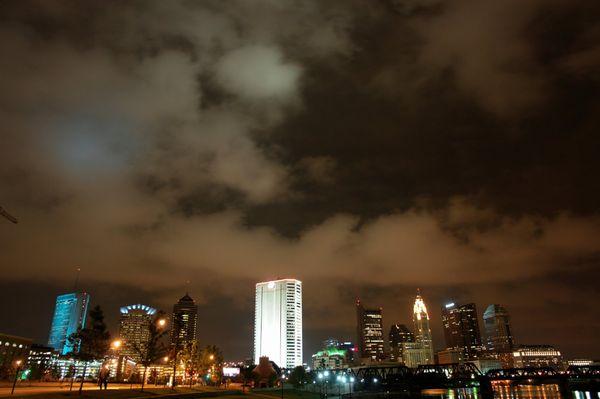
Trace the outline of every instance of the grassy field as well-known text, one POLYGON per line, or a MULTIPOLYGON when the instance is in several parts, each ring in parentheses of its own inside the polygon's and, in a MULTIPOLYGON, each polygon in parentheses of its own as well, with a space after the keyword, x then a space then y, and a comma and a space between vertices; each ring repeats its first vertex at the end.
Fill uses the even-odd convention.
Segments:
MULTIPOLYGON (((168 388, 151 388, 145 389, 143 393, 138 389, 131 390, 127 389, 117 389, 100 391, 96 390, 83 391, 81 397, 76 391, 70 392, 51 392, 34 394, 20 395, 18 391, 10 398, 43 399, 58 399, 62 398, 81 399, 134 399, 157 398, 201 398, 222 397, 228 399, 276 399, 281 397, 281 390, 276 389, 270 390, 258 390, 244 394, 238 391, 229 391, 200 388, 193 389, 181 387, 174 391, 168 388)), ((319 394, 292 389, 284 389, 284 399, 319 399, 319 394)))
MULTIPOLYGON (((289 388, 291 389, 283 389, 283 395, 284 399, 319 399, 319 394, 306 391, 298 390, 289 388)), ((277 398, 281 398, 282 392, 280 389, 266 389, 264 390, 256 390, 252 392, 249 396, 255 396, 266 397, 275 399, 277 398)))
POLYGON ((3 393, 0 397, 39 399, 58 399, 62 398, 83 399, 111 399, 158 398, 163 397, 180 398, 207 398, 225 396, 229 399, 249 398, 238 391, 227 391, 201 387, 193 389, 183 387, 179 387, 174 390, 167 388, 157 388, 151 387, 145 388, 143 393, 140 389, 129 389, 124 387, 119 389, 99 390, 84 390, 80 396, 77 390, 70 391, 58 391, 55 389, 50 389, 46 392, 35 393, 25 389, 17 390, 13 396, 9 396, 8 393, 3 393))

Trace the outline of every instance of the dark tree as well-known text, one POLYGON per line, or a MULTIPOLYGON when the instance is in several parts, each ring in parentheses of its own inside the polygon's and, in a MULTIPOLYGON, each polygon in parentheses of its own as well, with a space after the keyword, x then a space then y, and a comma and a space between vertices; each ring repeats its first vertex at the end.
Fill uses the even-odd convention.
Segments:
POLYGON ((208 345, 202 350, 201 357, 201 362, 203 374, 210 374, 212 383, 216 384, 216 385, 220 384, 222 377, 222 371, 223 355, 221 350, 217 346, 213 345, 208 345))
POLYGON ((299 388, 305 384, 307 379, 307 375, 306 371, 303 366, 297 366, 291 372, 289 377, 289 381, 295 388, 299 388))
POLYGON ((167 351, 167 346, 164 342, 164 338, 168 331, 166 328, 166 320, 162 311, 161 310, 148 324, 148 340, 139 345, 135 344, 132 346, 134 351, 140 360, 138 362, 144 366, 143 375, 141 379, 141 391, 143 391, 148 367, 163 357, 167 351))
POLYGON ((87 369, 89 362, 104 357, 109 350, 110 342, 110 334, 107 330, 102 309, 98 305, 89 312, 89 322, 87 326, 70 336, 69 340, 75 349, 72 354, 74 358, 84 362, 84 369, 78 394, 82 394, 83 385, 87 369))
POLYGON ((193 384, 193 380, 194 376, 198 374, 203 372, 203 352, 200 348, 196 341, 195 341, 188 344, 180 351, 179 356, 180 361, 184 363, 185 367, 186 373, 189 377, 189 384, 191 389, 193 384))

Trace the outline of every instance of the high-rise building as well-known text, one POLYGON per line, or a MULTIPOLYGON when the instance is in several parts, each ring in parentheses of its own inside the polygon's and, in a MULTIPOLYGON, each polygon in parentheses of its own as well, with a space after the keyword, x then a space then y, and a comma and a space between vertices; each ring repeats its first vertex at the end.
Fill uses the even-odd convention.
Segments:
POLYGON ((302 312, 302 282, 295 279, 280 279, 273 281, 263 282, 256 284, 255 303, 254 356, 255 364, 258 364, 261 357, 266 356, 280 367, 293 368, 303 364, 302 312))
POLYGON ((198 308, 193 299, 187 293, 173 306, 173 313, 171 333, 171 346, 184 347, 196 339, 197 320, 198 308))
POLYGON ((508 353, 512 352, 514 345, 512 333, 510 325, 510 318, 508 313, 505 308, 497 304, 491 304, 486 309, 483 315, 484 327, 485 331, 487 348, 491 351, 497 353, 508 353))
POLYGON ((385 358, 383 333, 382 314, 382 308, 366 309, 358 298, 356 302, 357 318, 357 337, 358 353, 361 359, 367 359, 371 361, 383 360, 385 358))
POLYGON ((413 308, 413 318, 415 339, 415 343, 424 350, 425 356, 421 356, 426 362, 422 364, 434 364, 433 346, 431 332, 429 325, 429 318, 426 306, 420 294, 420 291, 417 291, 417 294, 413 308))
POLYGON ((82 292, 70 293, 57 296, 53 318, 49 336, 48 345, 58 351, 63 355, 74 351, 74 346, 68 339, 71 335, 75 333, 81 328, 85 327, 90 298, 89 294, 82 292))
POLYGON ((402 344, 408 342, 415 342, 415 337, 413 333, 408 329, 406 325, 402 324, 393 324, 390 329, 389 335, 390 351, 390 360, 399 362, 404 363, 403 354, 403 348, 402 344))
POLYGON ((476 305, 472 303, 462 305, 458 305, 454 303, 448 303, 442 309, 442 319, 446 344, 447 348, 452 349, 456 349, 462 352, 464 360, 471 360, 479 357, 482 349, 482 343, 478 320, 476 305))
POLYGON ((120 308, 120 323, 119 336, 123 343, 120 351, 120 355, 127 356, 137 361, 141 360, 138 352, 135 348, 142 348, 148 342, 150 335, 150 325, 153 321, 153 318, 157 311, 156 309, 146 305, 138 304, 125 306, 120 308))

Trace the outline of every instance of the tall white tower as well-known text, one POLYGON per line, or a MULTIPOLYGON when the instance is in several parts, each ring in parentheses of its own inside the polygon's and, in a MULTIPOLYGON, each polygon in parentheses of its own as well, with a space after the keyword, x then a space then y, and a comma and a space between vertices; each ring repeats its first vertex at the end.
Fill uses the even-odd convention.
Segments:
POLYGON ((267 356, 280 367, 291 368, 301 365, 303 361, 302 320, 302 282, 295 279, 280 279, 256 284, 255 307, 254 352, 254 363, 258 365, 260 356, 267 356))

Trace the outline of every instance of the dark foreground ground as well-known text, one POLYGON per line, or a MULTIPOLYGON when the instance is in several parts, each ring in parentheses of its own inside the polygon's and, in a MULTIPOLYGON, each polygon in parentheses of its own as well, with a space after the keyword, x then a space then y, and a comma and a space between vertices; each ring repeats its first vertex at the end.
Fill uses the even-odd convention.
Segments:
MULTIPOLYGON (((149 386, 142 392, 139 386, 132 387, 126 384, 115 384, 109 385, 109 389, 100 391, 94 384, 86 384, 81 395, 78 394, 77 387, 73 387, 73 391, 69 391, 69 385, 47 383, 45 384, 33 384, 29 386, 17 386, 14 395, 10 395, 11 387, 3 384, 0 388, 0 397, 36 399, 58 399, 62 398, 83 399, 102 399, 167 398, 201 398, 222 397, 228 399, 274 399, 281 398, 282 391, 278 389, 270 390, 259 390, 248 393, 244 393, 236 389, 225 390, 208 387, 178 387, 174 390, 169 388, 149 386)), ((297 391, 292 389, 284 389, 283 394, 284 399, 318 399, 318 395, 308 392, 297 391)))

